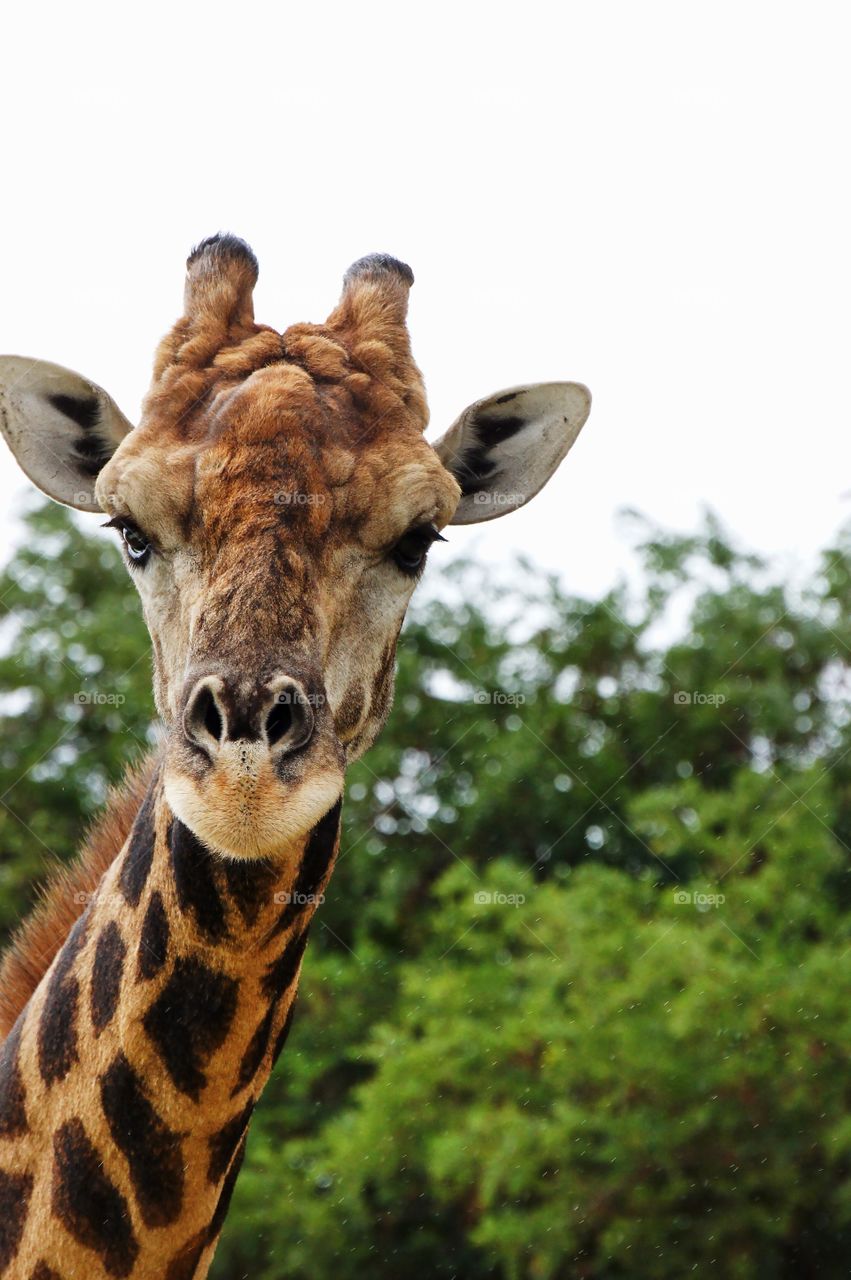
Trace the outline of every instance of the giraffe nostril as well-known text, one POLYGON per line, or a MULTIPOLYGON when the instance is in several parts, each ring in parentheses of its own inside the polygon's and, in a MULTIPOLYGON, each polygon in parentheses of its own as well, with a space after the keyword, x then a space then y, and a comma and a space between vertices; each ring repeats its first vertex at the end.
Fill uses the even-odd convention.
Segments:
POLYGON ((210 690, 206 689, 202 691, 203 711, 203 722, 206 729, 216 740, 220 741, 223 735, 223 722, 218 706, 210 690))
POLYGON ((246 692, 241 691, 218 674, 211 674, 198 680, 188 697, 183 714, 184 735, 211 760, 215 760, 227 745, 264 741, 267 749, 277 757, 297 750, 311 739, 315 726, 315 718, 311 703, 312 699, 296 679, 281 675, 246 692))
POLYGON ((273 746, 281 740, 292 728, 294 719, 291 705, 285 702, 277 701, 266 718, 266 733, 269 744, 273 746))
POLYGON ((266 712, 264 726, 267 741, 271 750, 277 748, 276 754, 294 751, 308 742, 312 736, 315 725, 315 719, 309 698, 300 684, 288 677, 280 677, 273 685, 273 699, 266 712))
POLYGON ((222 712, 210 683, 203 681, 194 690, 188 701, 184 712, 183 723, 186 736, 197 745, 209 751, 216 748, 221 742, 224 736, 224 722, 222 712))

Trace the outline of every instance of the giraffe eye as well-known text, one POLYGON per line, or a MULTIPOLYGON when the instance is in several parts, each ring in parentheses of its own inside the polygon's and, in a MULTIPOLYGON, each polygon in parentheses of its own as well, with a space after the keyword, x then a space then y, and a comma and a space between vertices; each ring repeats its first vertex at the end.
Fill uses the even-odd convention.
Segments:
POLYGON ((396 565, 404 572, 411 575, 417 572, 423 565, 429 548, 434 541, 446 541, 432 523, 413 527, 404 534, 395 545, 392 552, 392 557, 396 565))
POLYGON ((146 562, 152 549, 152 545, 148 538, 130 521, 119 516, 108 522, 104 527, 113 527, 119 529, 128 557, 134 564, 141 565, 146 562))
POLYGON ((141 532, 131 526, 125 526, 121 533, 131 559, 138 562, 146 558, 150 550, 150 544, 141 532))

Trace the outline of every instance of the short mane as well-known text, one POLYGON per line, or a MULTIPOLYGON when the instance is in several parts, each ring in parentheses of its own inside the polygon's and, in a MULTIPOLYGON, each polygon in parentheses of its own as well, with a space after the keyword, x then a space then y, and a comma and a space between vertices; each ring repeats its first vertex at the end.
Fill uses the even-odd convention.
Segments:
POLYGON ((8 1034, 52 962, 106 871, 123 847, 148 788, 157 763, 157 756, 153 754, 127 773, 119 786, 111 790, 104 812, 95 820, 78 855, 70 864, 56 866, 40 889, 38 902, 31 914, 16 931, 0 965, 0 1042, 8 1034))

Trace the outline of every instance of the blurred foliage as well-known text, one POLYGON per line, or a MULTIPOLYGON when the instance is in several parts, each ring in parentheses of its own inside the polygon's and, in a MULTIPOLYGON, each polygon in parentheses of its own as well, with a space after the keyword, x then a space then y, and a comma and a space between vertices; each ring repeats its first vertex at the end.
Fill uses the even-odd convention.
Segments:
POLYGON ((127 764, 142 757, 152 744, 153 699, 151 691, 150 645, 137 597, 114 545, 83 533, 65 508, 45 503, 28 516, 29 537, 0 575, 0 931, 9 929, 27 909, 34 887, 57 858, 66 859, 77 849, 83 830, 102 806, 108 785, 119 781, 127 764))
MULTIPOLYGON (((701 1271, 753 1279, 846 1275, 851 1229, 851 1013, 842 982, 851 965, 851 685, 851 531, 825 552, 812 582, 799 589, 757 558, 739 551, 711 516, 695 537, 674 537, 631 515, 632 537, 644 565, 640 592, 621 585, 596 601, 577 598, 527 564, 487 578, 461 562, 436 575, 412 613, 400 646, 396 706, 381 741, 349 774, 342 855, 312 937, 294 1032, 260 1107, 212 1276, 225 1280, 451 1277, 545 1280, 674 1278, 701 1271)), ((2 700, 0 927, 21 917, 49 856, 68 857, 108 784, 151 738, 150 668, 138 607, 114 548, 84 535, 60 508, 41 507, 30 518, 31 537, 0 579, 3 616, 2 700)))

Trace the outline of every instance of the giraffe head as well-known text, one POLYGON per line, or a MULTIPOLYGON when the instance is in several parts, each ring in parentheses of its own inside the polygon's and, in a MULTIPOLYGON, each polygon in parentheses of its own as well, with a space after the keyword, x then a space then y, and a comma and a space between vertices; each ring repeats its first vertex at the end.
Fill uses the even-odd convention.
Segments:
POLYGON ((283 856, 328 809, 341 793, 345 767, 374 741, 391 707, 396 639, 430 546, 447 524, 486 520, 522 506, 548 481, 589 415, 587 389, 567 382, 515 388, 473 403, 433 446, 424 439, 427 411, 422 378, 411 354, 406 315, 412 272, 393 258, 375 255, 356 262, 346 275, 341 299, 324 324, 296 324, 282 333, 254 323, 252 295, 258 266, 249 246, 230 235, 202 242, 188 259, 184 314, 157 350, 152 384, 135 428, 101 388, 67 369, 14 356, 0 360, 0 424, 25 473, 51 498, 82 510, 106 512, 117 532, 152 635, 156 703, 166 726, 165 789, 172 810, 208 847, 232 858, 283 856))

